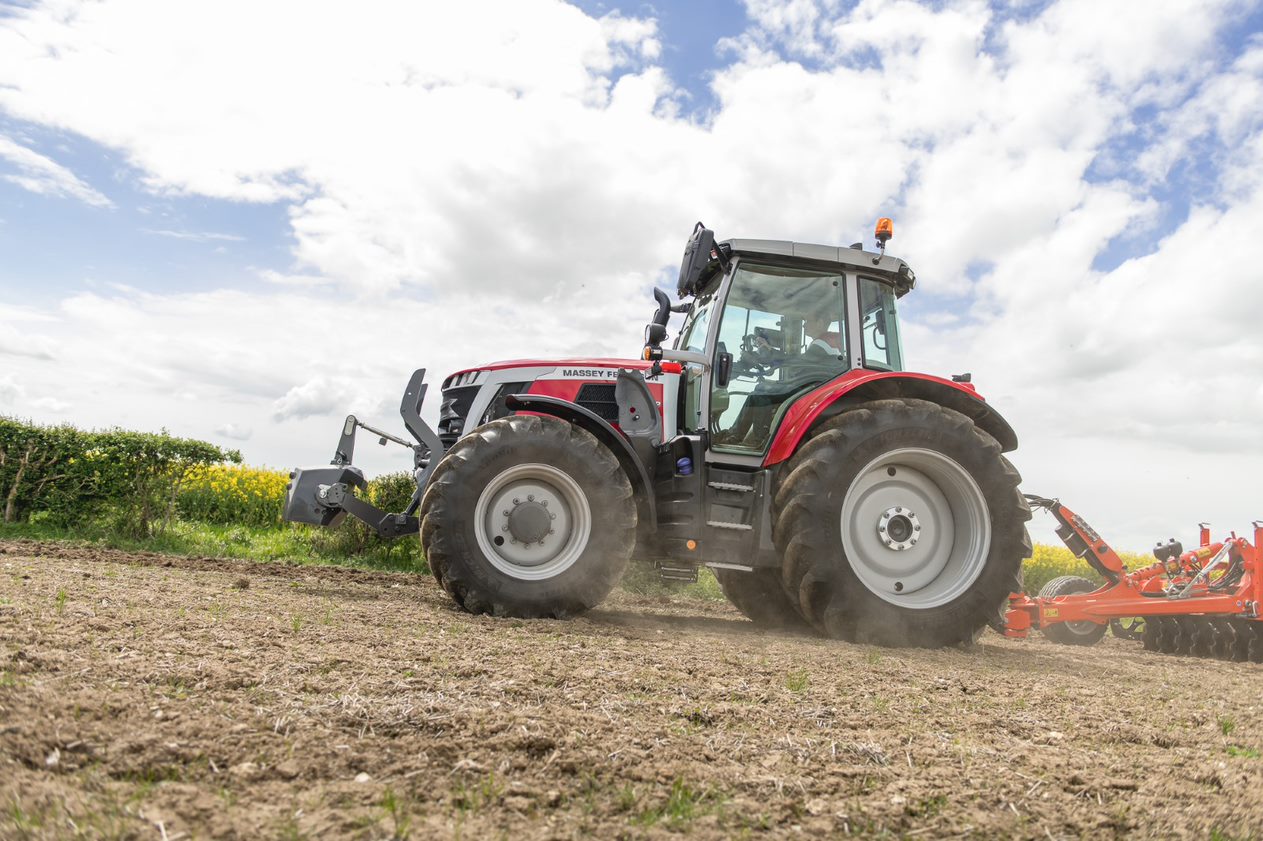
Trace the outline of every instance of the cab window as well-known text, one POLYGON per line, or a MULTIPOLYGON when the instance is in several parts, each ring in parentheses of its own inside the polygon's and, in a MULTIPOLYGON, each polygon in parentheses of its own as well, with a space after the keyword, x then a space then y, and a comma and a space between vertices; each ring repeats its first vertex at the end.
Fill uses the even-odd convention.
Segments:
MULTIPOLYGON (((680 416, 680 432, 699 432, 705 428, 701 414, 701 401, 703 390, 708 384, 704 366, 696 364, 684 364, 683 369, 683 411, 680 416)), ((713 293, 697 299, 682 329, 677 342, 677 349, 704 353, 706 344, 713 299, 713 293)))
POLYGON ((859 284, 861 311, 861 326, 863 338, 864 367, 878 370, 899 371, 903 369, 903 364, 896 310, 896 297, 891 286, 876 280, 860 277, 859 284))
POLYGON ((720 319, 708 423, 714 449, 743 453, 763 453, 784 412, 794 398, 848 370, 843 276, 834 273, 742 263, 737 267, 720 319), (732 366, 727 382, 721 382, 719 361, 730 354, 732 366))

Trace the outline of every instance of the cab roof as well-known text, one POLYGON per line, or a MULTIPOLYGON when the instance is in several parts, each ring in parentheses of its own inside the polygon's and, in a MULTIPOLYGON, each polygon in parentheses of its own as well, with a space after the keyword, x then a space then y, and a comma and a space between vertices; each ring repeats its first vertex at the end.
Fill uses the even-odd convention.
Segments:
POLYGON ((729 239, 718 244, 722 248, 726 248, 730 256, 767 257, 778 263, 799 263, 818 266, 822 264, 843 267, 847 271, 861 273, 881 279, 894 285, 897 296, 901 297, 915 287, 915 274, 907 263, 898 258, 856 248, 823 245, 780 240, 754 239, 729 239))

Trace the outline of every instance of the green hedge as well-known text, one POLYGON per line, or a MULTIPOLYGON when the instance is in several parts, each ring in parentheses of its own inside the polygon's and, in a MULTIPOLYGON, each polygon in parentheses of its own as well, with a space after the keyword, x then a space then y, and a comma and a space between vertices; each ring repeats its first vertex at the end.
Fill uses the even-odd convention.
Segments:
POLYGON ((0 416, 0 502, 5 523, 27 522, 35 514, 57 525, 69 525, 86 516, 109 516, 120 531, 137 536, 149 535, 171 523, 180 488, 193 471, 214 464, 241 461, 240 453, 201 441, 175 437, 166 432, 144 433, 125 430, 86 431, 67 425, 45 426, 0 416))

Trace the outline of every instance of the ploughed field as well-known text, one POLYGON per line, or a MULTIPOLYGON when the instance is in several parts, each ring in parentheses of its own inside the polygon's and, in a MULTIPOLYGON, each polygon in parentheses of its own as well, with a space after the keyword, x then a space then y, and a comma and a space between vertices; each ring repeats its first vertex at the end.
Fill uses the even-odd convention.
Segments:
POLYGON ((0 838, 508 837, 525 838, 888 834, 895 837, 1256 837, 1263 824, 1263 666, 1162 656, 1111 638, 1091 650, 1007 640, 989 632, 970 650, 890 650, 759 631, 724 603, 615 594, 601 609, 571 621, 497 619, 459 614, 431 578, 344 569, 169 557, 56 544, 0 541, 0 838))

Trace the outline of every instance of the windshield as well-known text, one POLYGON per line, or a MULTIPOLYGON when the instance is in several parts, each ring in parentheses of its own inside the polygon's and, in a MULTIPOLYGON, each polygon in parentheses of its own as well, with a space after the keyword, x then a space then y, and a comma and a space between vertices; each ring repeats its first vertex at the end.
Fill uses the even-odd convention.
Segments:
POLYGON ((717 372, 712 378, 709 426, 715 448, 741 452, 763 452, 784 410, 793 397, 848 370, 843 276, 834 273, 741 263, 736 271, 723 310, 719 329, 717 353, 732 355, 731 369, 726 383, 717 372))
POLYGON ((707 295, 698 299, 694 302, 682 328, 676 343, 676 349, 700 352, 704 352, 713 295, 707 295))

